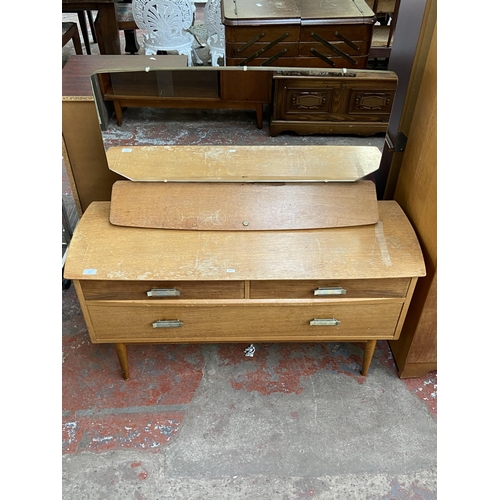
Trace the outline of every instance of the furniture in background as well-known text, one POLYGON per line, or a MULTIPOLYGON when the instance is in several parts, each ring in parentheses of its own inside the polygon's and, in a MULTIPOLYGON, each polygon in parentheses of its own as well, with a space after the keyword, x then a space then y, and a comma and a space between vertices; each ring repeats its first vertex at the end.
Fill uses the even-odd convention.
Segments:
POLYGON ((377 340, 398 338, 418 279, 426 273, 417 239, 403 211, 394 200, 377 202, 373 182, 351 180, 378 168, 380 154, 377 147, 299 146, 301 154, 286 147, 249 146, 232 153, 232 147, 203 146, 197 155, 192 146, 133 148, 131 153, 120 147, 118 169, 127 177, 132 170, 140 175, 137 180, 116 182, 110 202, 94 202, 87 208, 75 232, 65 265, 65 278, 73 280, 92 343, 114 343, 124 379, 130 378, 126 345, 135 343, 308 342, 361 342, 365 344, 361 373, 367 376, 377 340), (219 173, 197 161, 197 170, 179 168, 194 157, 215 158, 219 173), (200 168, 211 172, 212 176, 199 175, 200 168), (337 167, 343 171, 337 183, 337 167), (143 203, 146 198, 160 203, 143 203))
POLYGON ((270 122, 270 135, 275 136, 284 131, 293 131, 301 135, 318 133, 329 134, 353 134, 368 135, 386 131, 397 87, 397 76, 394 72, 340 70, 316 71, 289 71, 284 70, 273 73, 273 87, 274 91, 272 116, 270 122))
POLYGON ((103 72, 98 75, 99 87, 96 91, 102 95, 103 100, 113 102, 118 125, 122 124, 124 107, 173 107, 219 109, 252 109, 256 111, 258 128, 262 128, 264 105, 271 104, 270 135, 275 136, 284 131, 293 131, 301 134, 326 133, 370 135, 386 131, 397 85, 397 76, 391 72, 362 71, 316 70, 291 71, 272 68, 264 70, 247 70, 245 74, 233 67, 209 68, 178 70, 127 72, 103 72))
POLYGON ((375 13, 379 22, 374 26, 373 38, 369 54, 369 58, 377 58, 389 59, 391 52, 393 38, 397 22, 401 0, 365 0, 369 6, 375 13))
MULTIPOLYGON (((136 24, 133 16, 131 3, 123 1, 116 4, 116 12, 119 31, 124 31, 125 45, 124 49, 126 53, 134 54, 140 51, 140 47, 137 40, 136 32, 138 28, 136 24)), ((95 30, 101 40, 104 36, 101 26, 101 20, 99 14, 98 14, 95 21, 95 30)))
POLYGON ((193 35, 187 31, 194 23, 195 10, 194 5, 190 0, 157 0, 153 2, 146 0, 132 0, 133 17, 139 29, 147 31, 144 37, 145 55, 153 55, 160 51, 175 51, 188 57, 188 66, 192 66, 192 55, 199 65, 203 63, 194 50, 195 39, 193 35))
POLYGON ((239 109, 256 110, 257 126, 262 129, 263 117, 263 106, 271 102, 271 72, 256 72, 244 74, 240 71, 222 71, 217 68, 204 67, 206 68, 188 68, 184 69, 128 72, 102 72, 96 76, 100 86, 95 90, 100 93, 104 101, 113 102, 118 125, 122 123, 123 114, 122 109, 128 107, 196 108, 201 109, 239 109))
POLYGON ((221 0, 226 40, 226 65, 265 65, 296 67, 342 67, 359 69, 366 68, 374 24, 376 19, 375 15, 363 0, 325 0, 321 2, 313 2, 309 0, 284 0, 280 2, 252 3, 245 0, 221 0))
POLYGON ((99 48, 100 55, 116 54, 120 54, 120 45, 118 23, 116 13, 116 0, 62 0, 62 12, 76 12, 80 10, 88 10, 97 11, 101 22, 101 37, 96 33, 97 41, 99 48))
POLYGON ((77 25, 73 22, 62 22, 62 48, 72 39, 76 54, 83 55, 83 52, 79 34, 77 25))
POLYGON ((72 12, 77 14, 78 20, 87 55, 91 55, 91 49, 87 26, 86 17, 87 16, 90 29, 93 41, 95 43, 97 42, 97 38, 95 28, 93 14, 91 10, 85 10, 83 6, 82 8, 76 9, 72 11, 66 10, 64 11, 69 13, 72 12))
POLYGON ((204 22, 207 32, 207 43, 211 57, 211 62, 212 66, 218 66, 219 57, 223 59, 223 65, 226 65, 225 56, 225 27, 222 22, 221 5, 221 0, 207 0, 204 9, 204 22))

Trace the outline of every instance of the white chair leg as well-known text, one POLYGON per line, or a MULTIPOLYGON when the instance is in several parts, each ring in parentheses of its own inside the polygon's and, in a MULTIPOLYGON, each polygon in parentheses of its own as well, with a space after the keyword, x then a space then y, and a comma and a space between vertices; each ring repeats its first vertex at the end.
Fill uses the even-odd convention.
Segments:
POLYGON ((193 48, 192 47, 192 52, 194 55, 195 59, 197 63, 198 64, 202 65, 203 63, 203 62, 198 55, 195 49, 193 48))
POLYGON ((188 59, 188 61, 187 62, 189 67, 193 66, 192 61, 191 51, 189 50, 184 50, 180 51, 180 50, 178 51, 179 55, 186 55, 188 59))

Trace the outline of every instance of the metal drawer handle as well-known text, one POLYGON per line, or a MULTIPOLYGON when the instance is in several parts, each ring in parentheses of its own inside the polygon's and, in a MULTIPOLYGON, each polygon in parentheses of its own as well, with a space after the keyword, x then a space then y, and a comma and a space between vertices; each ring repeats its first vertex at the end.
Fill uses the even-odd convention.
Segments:
POLYGON ((314 295, 344 295, 346 294, 346 290, 341 287, 320 287, 315 290, 314 291, 314 295))
POLYGON ((174 328, 181 327, 185 324, 180 320, 160 320, 156 321, 152 324, 153 328, 174 328))
POLYGON ((340 321, 334 318, 316 319, 311 320, 309 324, 311 325, 309 326, 336 326, 340 324, 340 321))
POLYGON ((180 296, 180 291, 179 291, 174 288, 172 289, 153 289, 147 292, 147 296, 150 297, 163 297, 180 296))

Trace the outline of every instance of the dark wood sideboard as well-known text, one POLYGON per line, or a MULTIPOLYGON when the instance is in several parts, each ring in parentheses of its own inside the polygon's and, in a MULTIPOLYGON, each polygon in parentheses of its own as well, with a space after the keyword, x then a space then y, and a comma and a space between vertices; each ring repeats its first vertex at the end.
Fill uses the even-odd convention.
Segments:
POLYGON ((320 2, 308 0, 283 0, 279 2, 267 2, 257 3, 246 0, 221 0, 223 25, 225 25, 226 51, 226 64, 245 66, 270 66, 343 68, 366 69, 376 16, 363 0, 324 0, 320 2))

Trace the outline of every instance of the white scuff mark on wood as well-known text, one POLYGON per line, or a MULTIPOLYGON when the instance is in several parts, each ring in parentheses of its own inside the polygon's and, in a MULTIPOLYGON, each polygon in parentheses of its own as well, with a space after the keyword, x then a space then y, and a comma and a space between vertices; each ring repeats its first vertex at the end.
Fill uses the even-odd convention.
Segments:
POLYGON ((379 220, 375 225, 375 235, 379 244, 379 248, 380 250, 383 263, 387 266, 392 266, 392 262, 390 256, 383 228, 383 223, 379 220))

